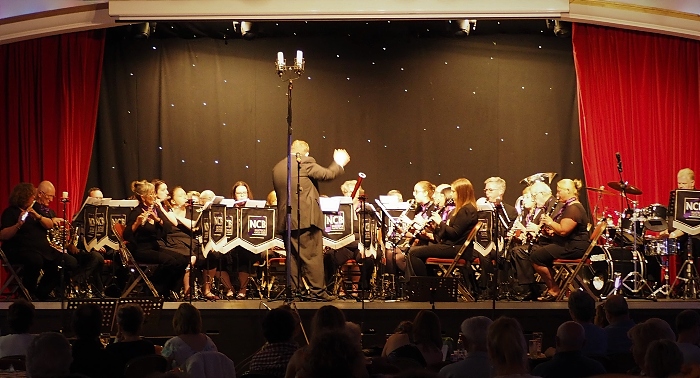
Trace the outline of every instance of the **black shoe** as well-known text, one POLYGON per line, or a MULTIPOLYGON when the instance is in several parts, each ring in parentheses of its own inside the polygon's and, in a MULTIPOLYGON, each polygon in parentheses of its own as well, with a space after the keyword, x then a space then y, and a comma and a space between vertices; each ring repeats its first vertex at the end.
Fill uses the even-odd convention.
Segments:
POLYGON ((325 292, 311 298, 318 301, 328 302, 333 301, 338 299, 338 297, 334 295, 329 294, 325 292))
POLYGON ((536 301, 538 298, 539 296, 540 295, 532 291, 528 292, 523 294, 523 295, 516 297, 518 300, 523 301, 536 301))

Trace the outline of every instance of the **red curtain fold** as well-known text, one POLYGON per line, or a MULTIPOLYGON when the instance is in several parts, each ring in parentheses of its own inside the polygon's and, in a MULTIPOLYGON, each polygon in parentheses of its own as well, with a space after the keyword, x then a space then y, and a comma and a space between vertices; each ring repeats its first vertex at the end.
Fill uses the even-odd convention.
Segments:
POLYGON ((71 216, 81 205, 88 173, 94 138, 101 78, 105 30, 95 30, 41 38, 0 46, 0 136, 0 145, 6 170, 0 177, 0 209, 5 207, 12 189, 18 182, 31 182, 36 185, 43 180, 48 180, 55 184, 57 199, 50 205, 61 215, 60 199, 62 192, 68 192, 72 200, 67 207, 67 215, 71 216))
MULTIPOLYGON (((589 186, 607 186, 608 181, 619 181, 615 152, 621 153, 623 165, 623 179, 642 190, 644 194, 630 197, 639 201, 639 206, 646 206, 652 203, 667 205, 669 192, 676 187, 676 174, 679 169, 688 167, 700 174, 700 84, 699 80, 700 42, 676 37, 589 25, 575 24, 573 30, 573 50, 578 83, 580 128, 585 179, 589 186)), ((619 210, 623 203, 619 197, 605 195, 598 209, 619 210)), ((592 210, 596 203, 594 192, 588 192, 592 210)))

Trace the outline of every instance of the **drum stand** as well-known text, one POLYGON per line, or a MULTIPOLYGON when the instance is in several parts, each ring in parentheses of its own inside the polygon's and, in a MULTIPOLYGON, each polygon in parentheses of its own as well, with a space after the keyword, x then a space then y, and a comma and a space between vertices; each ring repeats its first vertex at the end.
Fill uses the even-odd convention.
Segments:
MULTIPOLYGON (((614 294, 619 294, 621 287, 625 288, 635 295, 641 295, 640 292, 646 288, 651 292, 652 290, 646 280, 640 272, 639 254, 640 254, 637 248, 637 223, 638 219, 634 210, 630 219, 632 223, 632 229, 633 243, 632 258, 633 270, 627 274, 623 279, 620 273, 614 273, 614 285, 612 290, 607 296, 614 294), (630 287, 627 283, 630 279, 632 281, 630 287)), ((636 210, 636 201, 633 201, 634 209, 636 210)))
POLYGON ((651 293, 650 298, 656 298, 660 294, 667 298, 671 292, 671 287, 669 284, 670 275, 669 277, 669 263, 668 259, 664 259, 662 255, 659 259, 659 263, 664 274, 663 275, 664 284, 662 285, 651 293))
POLYGON ((679 270, 679 272, 685 272, 685 278, 678 275, 671 286, 676 288, 676 284, 680 281, 684 282, 683 294, 679 297, 682 299, 696 299, 698 296, 700 281, 700 277, 693 261, 692 248, 692 238, 688 238, 687 251, 687 258, 679 270))

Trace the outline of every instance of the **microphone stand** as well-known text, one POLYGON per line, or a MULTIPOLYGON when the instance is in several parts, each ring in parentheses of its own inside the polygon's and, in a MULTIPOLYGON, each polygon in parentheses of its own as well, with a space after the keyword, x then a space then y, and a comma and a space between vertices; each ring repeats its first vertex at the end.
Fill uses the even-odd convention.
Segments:
POLYGON ((63 238, 62 243, 63 249, 59 267, 59 274, 60 272, 59 281, 61 306, 61 310, 63 310, 65 305, 65 267, 65 256, 67 252, 67 243, 68 239, 66 213, 67 215, 67 204, 70 202, 68 197, 64 196, 61 200, 62 206, 62 215, 64 223, 62 233, 63 238))
MULTIPOLYGON (((297 277, 300 277, 300 256, 297 250, 297 256, 292 251, 291 239, 292 233, 292 213, 291 198, 292 191, 291 187, 292 183, 291 156, 292 134, 292 97, 293 81, 299 78, 304 71, 305 62, 301 51, 298 51, 293 66, 287 66, 282 52, 278 52, 275 67, 276 73, 280 78, 284 80, 285 73, 288 73, 287 102, 287 182, 286 188, 287 192, 285 247, 287 253, 287 259, 293 258, 297 258, 297 277)), ((287 284, 285 290, 285 302, 293 302, 293 297, 291 287, 292 280, 291 269, 291 265, 288 260, 286 266, 286 278, 287 284)), ((300 219, 300 213, 298 208, 297 213, 298 219, 300 219)), ((298 278, 297 285, 297 292, 300 283, 298 278)), ((298 193, 297 194, 297 204, 299 204, 298 193)))
POLYGON ((194 282, 195 281, 194 276, 194 264, 192 264, 192 258, 194 255, 193 251, 194 231, 192 225, 192 220, 194 217, 194 209, 193 202, 189 199, 187 203, 190 208, 190 233, 189 231, 190 237, 189 256, 188 265, 190 265, 189 280, 190 287, 189 298, 189 303, 192 303, 195 291, 194 282))

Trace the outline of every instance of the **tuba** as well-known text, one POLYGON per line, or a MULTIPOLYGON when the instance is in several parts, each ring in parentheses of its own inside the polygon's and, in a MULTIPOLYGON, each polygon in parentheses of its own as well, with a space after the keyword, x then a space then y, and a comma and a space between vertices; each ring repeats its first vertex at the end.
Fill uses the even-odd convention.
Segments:
POLYGON ((50 246, 60 252, 64 252, 64 245, 67 249, 70 244, 76 247, 78 242, 78 227, 73 227, 66 220, 63 224, 57 225, 47 231, 47 238, 50 246))

